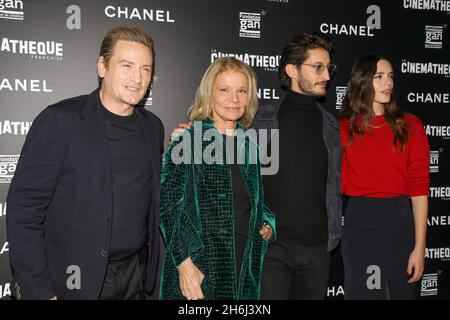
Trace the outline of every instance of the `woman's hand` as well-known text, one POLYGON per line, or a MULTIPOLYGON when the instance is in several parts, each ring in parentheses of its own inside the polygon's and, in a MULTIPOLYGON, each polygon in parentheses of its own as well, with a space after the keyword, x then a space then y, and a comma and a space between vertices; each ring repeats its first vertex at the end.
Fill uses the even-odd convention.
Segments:
POLYGON ((205 299, 201 289, 201 284, 204 278, 204 274, 197 268, 193 262, 190 257, 185 260, 177 267, 179 275, 179 280, 181 292, 184 297, 189 300, 205 299))
POLYGON ((269 224, 266 224, 266 222, 260 230, 259 233, 263 238, 264 240, 268 241, 272 238, 273 234, 273 231, 269 224))
POLYGON ((418 281, 422 276, 424 269, 424 249, 420 249, 416 247, 415 248, 412 252, 409 258, 408 264, 407 271, 408 276, 411 276, 407 283, 413 283, 418 281))

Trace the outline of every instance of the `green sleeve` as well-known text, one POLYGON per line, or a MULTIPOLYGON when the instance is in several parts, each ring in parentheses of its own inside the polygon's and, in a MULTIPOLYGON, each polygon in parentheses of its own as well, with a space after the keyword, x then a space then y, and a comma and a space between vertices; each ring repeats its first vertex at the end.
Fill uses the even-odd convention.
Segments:
POLYGON ((192 165, 184 164, 174 164, 171 159, 170 155, 175 143, 166 150, 164 155, 161 176, 160 220, 160 225, 166 244, 167 249, 170 253, 176 266, 178 265, 189 257, 193 259, 203 248, 203 244, 198 232, 198 228, 191 219, 190 212, 186 212, 186 188, 192 188, 188 183, 188 173, 192 165))
POLYGON ((269 242, 270 243, 274 242, 276 239, 276 218, 274 213, 264 204, 263 205, 263 220, 271 226, 273 233, 273 235, 269 242))

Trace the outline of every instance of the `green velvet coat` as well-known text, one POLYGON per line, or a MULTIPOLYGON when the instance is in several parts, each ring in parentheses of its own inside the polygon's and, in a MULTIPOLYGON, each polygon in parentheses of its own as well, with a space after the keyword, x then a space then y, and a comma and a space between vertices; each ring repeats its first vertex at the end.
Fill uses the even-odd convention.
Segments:
MULTIPOLYGON (((248 239, 241 268, 239 279, 236 279, 234 243, 234 225, 233 196, 230 165, 225 160, 228 155, 224 151, 221 164, 194 164, 195 152, 211 151, 211 141, 203 141, 200 137, 198 145, 194 144, 180 152, 182 143, 186 137, 193 142, 197 133, 210 129, 220 135, 210 120, 195 123, 183 133, 183 138, 171 144, 164 153, 161 182, 160 224, 167 246, 161 278, 160 299, 184 299, 180 290, 177 266, 190 256, 196 266, 204 273, 205 277, 201 286, 205 299, 260 299, 260 283, 262 266, 268 243, 258 233, 264 222, 269 223, 274 231, 274 235, 270 241, 275 239, 275 217, 263 203, 263 192, 261 172, 258 152, 249 152, 258 145, 250 138, 241 139, 243 131, 238 130, 238 149, 245 150, 245 164, 238 164, 249 192, 252 206, 250 217, 248 239), (192 164, 175 164, 171 156, 172 152, 186 156, 192 164)), ((224 150, 223 139, 218 139, 224 150)), ((243 128, 238 124, 239 130, 243 128)))

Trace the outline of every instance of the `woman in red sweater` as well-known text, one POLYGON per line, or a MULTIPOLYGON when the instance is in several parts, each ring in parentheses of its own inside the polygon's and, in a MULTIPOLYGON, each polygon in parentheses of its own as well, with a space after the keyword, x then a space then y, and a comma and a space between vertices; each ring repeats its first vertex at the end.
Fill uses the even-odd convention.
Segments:
POLYGON ((384 58, 370 55, 360 58, 354 63, 340 117, 341 131, 341 143, 344 150, 342 168, 342 192, 348 199, 345 215, 345 223, 343 231, 342 250, 345 272, 345 299, 414 299, 416 292, 416 283, 423 274, 428 209, 429 171, 429 145, 422 123, 418 118, 399 109, 393 96, 393 70, 390 62, 384 58))

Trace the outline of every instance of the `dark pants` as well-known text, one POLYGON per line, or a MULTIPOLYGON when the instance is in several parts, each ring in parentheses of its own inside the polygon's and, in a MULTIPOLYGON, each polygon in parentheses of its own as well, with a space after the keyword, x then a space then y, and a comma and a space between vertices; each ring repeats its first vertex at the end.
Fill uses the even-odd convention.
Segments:
POLYGON ((325 246, 316 246, 292 245, 277 242, 268 246, 268 250, 265 258, 262 276, 261 299, 266 300, 317 300, 326 298, 330 268, 330 256, 325 246))
POLYGON ((383 198, 349 197, 345 213, 345 222, 343 232, 342 249, 345 277, 345 299, 414 299, 416 295, 416 284, 407 284, 407 266, 410 255, 414 247, 414 224, 412 210, 407 197, 383 198))
POLYGON ((143 285, 145 280, 147 260, 147 249, 146 247, 138 253, 119 261, 109 262, 102 290, 99 299, 102 300, 142 300, 145 298, 145 294, 143 285))

